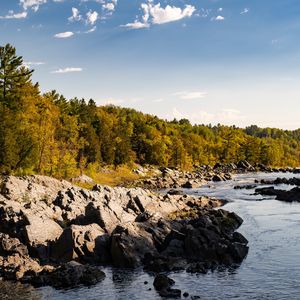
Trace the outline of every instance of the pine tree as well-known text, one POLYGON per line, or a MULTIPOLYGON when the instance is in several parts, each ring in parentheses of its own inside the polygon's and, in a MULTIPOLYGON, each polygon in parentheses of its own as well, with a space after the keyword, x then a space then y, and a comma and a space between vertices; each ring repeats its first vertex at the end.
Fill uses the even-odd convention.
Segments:
POLYGON ((11 107, 12 101, 10 101, 16 88, 21 86, 30 81, 31 75, 33 72, 33 70, 29 70, 23 66, 23 58, 16 55, 16 49, 9 44, 5 44, 7 45, 0 47, 0 81, 1 101, 7 106, 11 107))

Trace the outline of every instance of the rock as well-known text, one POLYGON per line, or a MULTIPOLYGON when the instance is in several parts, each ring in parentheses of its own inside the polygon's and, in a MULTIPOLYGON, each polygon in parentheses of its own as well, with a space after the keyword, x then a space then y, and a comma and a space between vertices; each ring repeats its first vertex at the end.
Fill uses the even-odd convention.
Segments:
POLYGON ((259 188, 255 190, 256 194, 271 196, 276 196, 276 200, 278 200, 288 202, 300 202, 300 187, 296 187, 290 190, 284 190, 276 189, 273 187, 267 187, 263 188, 259 188))
POLYGON ((55 221, 28 213, 24 214, 24 221, 29 225, 26 225, 24 230, 25 236, 25 243, 30 246, 34 248, 42 245, 45 246, 49 243, 48 242, 56 240, 60 236, 63 231, 61 227, 55 221))
POLYGON ((169 288, 175 284, 175 281, 163 274, 158 274, 157 276, 156 274, 153 284, 156 290, 159 291, 164 290, 169 288))
POLYGON ((213 168, 214 169, 218 169, 223 167, 223 164, 222 164, 218 162, 218 163, 215 164, 213 168))
POLYGON ((233 235, 233 240, 236 242, 243 244, 248 244, 248 240, 241 234, 238 232, 234 232, 233 235))
POLYGON ((52 245, 51 250, 51 257, 57 261, 62 262, 68 262, 77 259, 81 261, 91 261, 101 263, 105 263, 110 260, 109 249, 109 236, 105 232, 99 225, 95 224, 92 224, 83 226, 79 225, 72 225, 64 230, 62 234, 58 240, 52 245))
POLYGON ((183 191, 182 190, 170 189, 168 192, 169 195, 183 195, 183 191))
MULTIPOLYGON (((139 188, 130 189, 124 188, 114 188, 98 185, 89 190, 66 184, 60 191, 44 185, 44 191, 48 189, 54 195, 51 201, 37 200, 42 193, 35 193, 36 199, 30 202, 18 202, 3 196, 0 200, 0 233, 0 251, 1 265, 7 278, 13 278, 37 285, 51 285, 58 288, 93 282, 94 270, 96 281, 101 277, 98 269, 92 269, 91 265, 86 266, 75 264, 74 260, 81 263, 98 264, 112 264, 113 266, 130 268, 143 267, 148 270, 158 272, 184 270, 203 273, 218 265, 230 266, 241 262, 248 253, 247 240, 235 231, 242 223, 242 219, 235 214, 221 209, 213 210, 226 202, 211 198, 171 194, 161 195, 139 188), (67 283, 59 283, 64 275, 67 283), (56 263, 50 268, 49 263, 56 263)), ((203 177, 201 172, 211 173, 211 179, 216 173, 210 168, 204 168, 198 173, 188 173, 172 170, 173 179, 167 175, 156 182, 160 185, 181 185, 188 181, 199 182, 203 177)), ((28 189, 28 182, 33 184, 29 191, 39 188, 38 175, 29 181, 28 177, 24 179, 25 185, 21 183, 20 194, 24 193, 23 189, 28 189)), ((162 290, 164 297, 176 297, 182 293, 178 290, 173 290, 169 287, 162 290)), ((53 180, 55 186, 62 186, 62 182, 53 180)), ((234 167, 230 165, 224 165, 224 170, 234 167)), ((15 183, 22 179, 9 178, 15 183)), ((45 182, 53 182, 47 180, 43 177, 45 182)))
POLYGON ((187 273, 197 273, 206 274, 210 268, 210 264, 209 263, 205 263, 197 262, 195 263, 191 263, 187 269, 186 268, 187 273))
POLYGON ((95 183, 93 179, 90 177, 86 175, 83 174, 77 177, 72 178, 70 181, 76 183, 90 184, 94 184, 95 183))
POLYGON ((225 180, 231 180, 232 178, 231 174, 229 173, 225 173, 223 177, 224 177, 225 180))
POLYGON ((212 177, 212 181, 216 182, 220 182, 224 180, 221 175, 215 175, 212 177))
POLYGON ((99 267, 88 265, 82 265, 78 263, 72 261, 65 264, 53 271, 52 272, 44 271, 39 274, 32 279, 31 283, 36 287, 48 285, 54 287, 58 289, 67 288, 71 288, 76 287, 80 285, 90 286, 95 284, 101 281, 105 278, 105 274, 99 267))
POLYGON ((0 234, 0 276, 2 276, 6 279, 13 280, 21 280, 28 272, 35 273, 39 273, 42 269, 38 262, 32 259, 28 255, 28 251, 27 247, 18 240, 19 239, 9 237, 8 235, 1 233, 0 234))
POLYGON ((249 185, 244 185, 234 186, 234 189, 248 189, 246 190, 253 189, 254 189, 258 186, 256 184, 253 184, 249 185))
POLYGON ((5 198, 13 201, 24 202, 34 201, 39 200, 39 201, 43 200, 47 202, 51 202, 55 197, 59 191, 72 186, 69 182, 63 180, 61 181, 50 177, 38 175, 33 175, 31 176, 18 177, 12 176, 6 176, 2 182, 1 193, 5 198))
POLYGON ((28 254, 28 250, 26 246, 20 242, 17 238, 13 238, 9 237, 9 235, 1 233, 0 234, 0 254, 1 256, 5 256, 16 253, 20 254, 22 256, 27 256, 28 254))
POLYGON ((163 274, 157 274, 155 278, 153 284, 155 288, 159 293, 159 294, 161 297, 170 298, 176 298, 181 297, 181 291, 178 289, 172 289, 171 286, 175 285, 175 281, 163 274))
POLYGON ((294 174, 300 174, 300 168, 295 168, 293 171, 294 174))
POLYGON ((189 295, 189 293, 188 292, 184 292, 183 295, 183 297, 187 298, 189 295))
POLYGON ((19 254, 20 253, 12 253, 11 255, 5 256, 0 256, 0 273, 5 279, 10 280, 21 280, 26 274, 27 273, 39 273, 42 269, 42 268, 39 263, 28 256, 24 256, 19 254))
POLYGON ((190 181, 188 181, 182 185, 182 188, 189 188, 187 189, 196 188, 197 187, 197 183, 190 181))
POLYGON ((250 163, 245 160, 242 160, 238 162, 237 165, 238 168, 246 170, 251 169, 253 168, 250 163))
POLYGON ((111 255, 114 266, 118 267, 122 267, 133 268, 141 266, 146 253, 158 254, 151 234, 145 230, 145 228, 141 225, 144 223, 137 223, 135 224, 128 224, 121 226, 117 226, 113 232, 111 238, 111 255))
POLYGON ((4 206, 0 206, 0 230, 10 235, 10 236, 19 238, 22 242, 28 246, 30 251, 32 251, 34 255, 43 258, 47 255, 47 249, 49 242, 53 241, 59 237, 62 232, 62 229, 50 216, 54 215, 53 211, 48 207, 43 210, 43 206, 22 204, 14 201, 6 201, 4 206))

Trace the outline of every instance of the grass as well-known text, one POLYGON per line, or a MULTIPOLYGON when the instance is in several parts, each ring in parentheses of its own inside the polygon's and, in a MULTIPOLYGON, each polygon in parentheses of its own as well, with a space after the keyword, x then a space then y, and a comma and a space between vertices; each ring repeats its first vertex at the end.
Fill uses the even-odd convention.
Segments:
MULTIPOLYGON (((135 181, 142 178, 140 175, 136 174, 132 171, 132 169, 127 166, 120 166, 115 169, 113 168, 104 168, 97 170, 86 170, 85 174, 93 179, 96 184, 97 184, 107 185, 112 187, 121 186, 129 186, 135 181)), ((93 187, 94 185, 95 184, 85 183, 75 183, 81 187, 89 189, 93 187)))

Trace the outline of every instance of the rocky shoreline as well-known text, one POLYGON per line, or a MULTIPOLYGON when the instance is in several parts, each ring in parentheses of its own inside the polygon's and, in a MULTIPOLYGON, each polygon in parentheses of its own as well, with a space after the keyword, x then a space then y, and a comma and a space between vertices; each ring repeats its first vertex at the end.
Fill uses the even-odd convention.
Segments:
POLYGON ((262 180, 261 179, 260 184, 267 185, 273 185, 268 187, 256 188, 254 193, 259 194, 265 196, 275 196, 275 199, 278 200, 286 202, 300 202, 300 178, 293 177, 293 178, 286 179, 288 178, 278 178, 272 181, 262 180), (274 186, 281 185, 281 184, 290 185, 295 187, 289 190, 276 189, 274 186))
MULTIPOLYGON (((242 174, 252 172, 276 173, 276 172, 300 174, 300 168, 274 168, 268 167, 262 164, 257 164, 253 166, 248 162, 243 160, 235 164, 235 163, 226 164, 218 163, 213 166, 206 165, 195 168, 195 170, 190 172, 184 171, 178 169, 162 168, 155 170, 155 176, 139 181, 134 185, 154 190, 167 189, 190 188, 197 188, 210 182, 217 182, 231 180, 233 174, 242 174)), ((138 171, 144 173, 143 170, 138 171)))
POLYGON ((234 189, 255 189, 255 194, 265 196, 275 196, 276 200, 287 202, 300 202, 300 178, 295 177, 289 178, 281 178, 279 177, 274 180, 267 180, 263 179, 259 181, 260 180, 255 180, 255 184, 246 185, 242 185, 234 186, 234 189), (284 185, 295 186, 290 189, 282 189, 274 188, 279 185, 284 185), (260 187, 260 186, 268 185, 265 187, 260 187))
POLYGON ((157 194, 149 190, 140 188, 111 188, 107 186, 95 185, 92 190, 83 189, 70 183, 43 176, 33 176, 19 177, 9 176, 2 179, 0 197, 0 275, 3 279, 19 281, 37 286, 49 285, 58 288, 63 288, 94 284, 106 277, 100 267, 106 265, 129 268, 143 268, 149 272, 158 273, 168 271, 184 270, 203 273, 218 268, 238 266, 247 255, 248 249, 246 238, 236 231, 243 221, 234 213, 215 208, 221 206, 226 202, 214 199, 184 195, 157 194))

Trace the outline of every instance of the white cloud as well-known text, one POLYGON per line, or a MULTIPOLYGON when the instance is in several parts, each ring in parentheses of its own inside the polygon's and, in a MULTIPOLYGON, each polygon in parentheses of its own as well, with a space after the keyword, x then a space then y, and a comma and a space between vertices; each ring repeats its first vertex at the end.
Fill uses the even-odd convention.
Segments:
POLYGON ((47 3, 47 0, 20 0, 20 5, 22 5, 25 11, 26 10, 29 8, 30 8, 36 12, 39 8, 40 5, 47 3))
POLYGON ((67 19, 71 22, 74 21, 80 21, 82 18, 78 9, 74 7, 72 7, 72 16, 67 19))
POLYGON ((186 5, 185 8, 182 8, 174 6, 167 5, 167 6, 163 8, 160 3, 154 5, 152 1, 153 0, 149 0, 148 3, 142 3, 141 6, 143 13, 142 19, 141 21, 137 18, 133 23, 129 23, 121 26, 133 29, 137 29, 146 28, 150 26, 150 24, 163 24, 180 20, 184 18, 191 17, 196 10, 194 6, 190 5, 186 5))
POLYGON ((192 15, 195 11, 195 7, 190 5, 186 5, 184 9, 182 9, 178 7, 168 5, 164 8, 161 7, 159 3, 155 5, 151 4, 153 3, 149 3, 145 5, 147 6, 146 10, 144 9, 146 13, 149 13, 152 18, 152 23, 155 24, 161 24, 180 20, 187 17, 191 17, 192 15))
POLYGON ((181 92, 178 92, 173 95, 178 96, 179 96, 180 99, 186 100, 201 99, 207 96, 208 94, 207 92, 203 91, 193 91, 191 92, 185 91, 181 92))
POLYGON ((54 37, 57 38, 68 38, 74 35, 74 34, 75 33, 71 32, 67 31, 69 32, 64 32, 55 34, 54 37))
POLYGON ((90 29, 84 32, 85 33, 91 33, 95 31, 96 31, 97 27, 95 26, 90 29))
POLYGON ((95 11, 91 12, 93 11, 90 11, 86 14, 87 18, 86 22, 91 25, 94 25, 98 18, 98 13, 95 11))
POLYGON ((248 8, 244 8, 244 10, 240 13, 241 15, 246 14, 250 11, 249 10, 248 8))
POLYGON ((9 14, 8 14, 5 16, 0 16, 0 19, 19 19, 26 18, 27 16, 27 12, 17 13, 12 12, 14 11, 10 11, 9 14))
POLYGON ((43 62, 23 62, 23 65, 28 68, 32 67, 33 66, 38 66, 46 64, 43 62))
POLYGON ((69 73, 74 72, 80 72, 84 70, 82 68, 68 67, 67 68, 61 69, 61 68, 50 73, 57 74, 69 73))
POLYGON ((102 4, 104 5, 102 7, 107 10, 112 11, 116 10, 115 9, 115 4, 111 2, 111 3, 102 4))
POLYGON ((217 10, 220 12, 224 11, 223 10, 223 8, 221 7, 217 10))
POLYGON ((136 20, 132 23, 128 23, 124 25, 121 25, 121 27, 125 27, 131 29, 136 29, 149 28, 150 25, 148 23, 144 23, 136 20))
POLYGON ((219 15, 217 16, 213 18, 212 17, 212 21, 224 21, 225 19, 223 16, 219 15))

